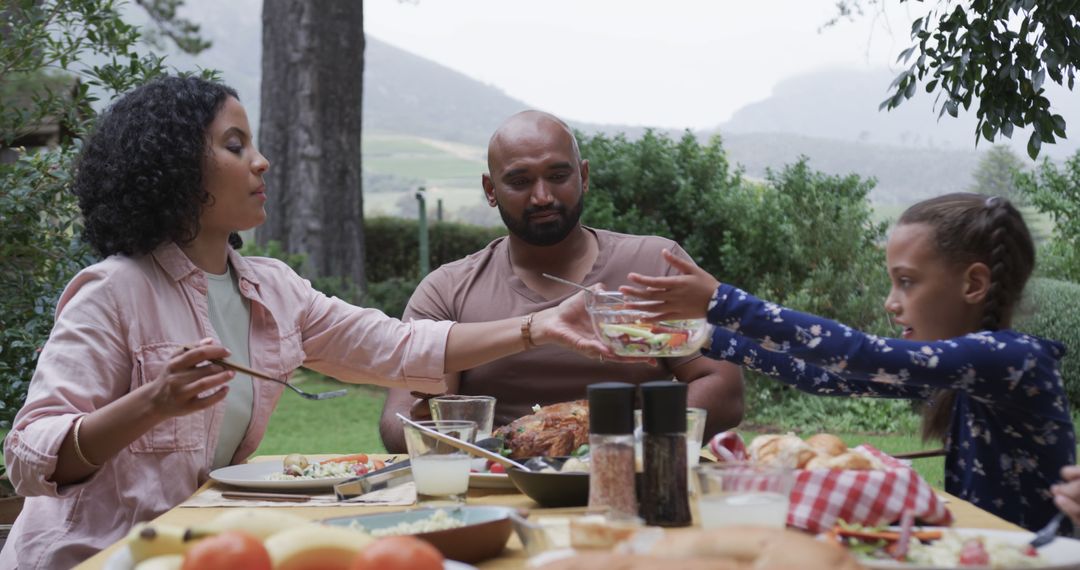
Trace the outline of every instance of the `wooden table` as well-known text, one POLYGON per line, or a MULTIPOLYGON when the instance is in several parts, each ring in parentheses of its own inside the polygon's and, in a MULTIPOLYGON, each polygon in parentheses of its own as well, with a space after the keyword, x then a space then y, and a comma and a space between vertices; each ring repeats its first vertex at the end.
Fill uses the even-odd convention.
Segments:
MULTIPOLYGON (((1008 522, 963 500, 939 490, 938 494, 948 499, 947 505, 954 517, 954 525, 958 527, 1022 531, 1021 527, 1008 522)), ((541 509, 529 498, 514 490, 470 489, 467 499, 468 505, 494 505, 528 509, 536 515, 541 515, 584 511, 584 509, 541 509)), ((349 506, 345 507, 289 507, 269 510, 280 510, 313 520, 354 515, 405 510, 413 507, 391 506, 349 506)), ((230 507, 178 508, 171 509, 156 519, 156 523, 180 526, 189 526, 209 521, 230 507)), ((478 564, 481 569, 524 569, 527 558, 515 533, 510 539, 506 549, 500 557, 478 564)), ((121 546, 118 542, 76 567, 79 570, 95 570, 103 568, 106 560, 121 546)), ((214 482, 208 482, 197 493, 211 486, 214 482)))

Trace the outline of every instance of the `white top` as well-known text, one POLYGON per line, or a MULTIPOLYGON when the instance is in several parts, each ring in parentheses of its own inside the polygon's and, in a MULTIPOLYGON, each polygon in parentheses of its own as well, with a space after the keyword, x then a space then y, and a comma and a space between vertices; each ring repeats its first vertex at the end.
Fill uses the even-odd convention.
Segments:
MULTIPOLYGON (((211 323, 222 344, 231 351, 230 361, 250 367, 249 340, 250 316, 250 301, 242 296, 231 268, 227 266, 225 275, 206 274, 208 289, 208 306, 211 323)), ((229 392, 225 400, 226 411, 223 418, 212 465, 214 469, 229 465, 246 432, 252 416, 253 396, 252 378, 246 374, 238 373, 228 384, 229 392)))

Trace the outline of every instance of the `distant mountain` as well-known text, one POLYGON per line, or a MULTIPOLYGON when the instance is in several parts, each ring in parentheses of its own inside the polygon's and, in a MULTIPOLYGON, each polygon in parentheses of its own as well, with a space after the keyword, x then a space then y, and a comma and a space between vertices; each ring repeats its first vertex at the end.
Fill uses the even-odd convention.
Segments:
MULTIPOLYGON (((492 133, 504 119, 517 112, 535 107, 505 94, 498 87, 480 82, 461 73, 381 41, 368 34, 365 52, 364 111, 364 129, 414 135, 430 138, 465 143, 485 147, 492 133)), ((622 132, 630 136, 641 136, 645 128, 574 122, 573 126, 587 133, 608 132, 622 132)))
MULTIPOLYGON (((923 91, 891 112, 877 111, 894 73, 833 70, 806 74, 780 82, 770 97, 742 108, 721 126, 696 133, 703 139, 719 132, 733 161, 744 166, 749 176, 762 177, 766 168, 779 169, 806 154, 813 168, 833 174, 856 173, 879 180, 872 198, 881 202, 910 202, 926 196, 968 188, 979 157, 989 146, 984 142, 974 148, 974 118, 938 118, 932 110, 932 97, 923 91)), ((504 118, 531 105, 504 94, 498 87, 480 82, 461 73, 388 44, 368 34, 363 102, 365 132, 395 134, 468 144, 483 150, 491 133, 504 118)), ((260 0, 238 0, 226 3, 190 0, 215 46, 197 58, 172 53, 169 61, 187 69, 200 66, 221 70, 224 79, 239 89, 254 128, 258 129, 261 31, 260 19, 245 16, 258 11, 260 0)), ((1075 138, 1080 140, 1080 98, 1051 84, 1051 93, 1075 138)), ((571 122, 572 126, 586 132, 626 133, 631 139, 640 135, 644 128, 571 122)), ((1075 152, 1079 145, 1067 140, 1064 144, 1042 146, 1045 156, 1059 158, 1075 152)), ((1014 149, 1026 162, 1026 133, 1015 133, 1014 149)), ((665 131, 675 138, 681 132, 665 131)))
MULTIPOLYGON (((974 150, 976 118, 974 108, 956 118, 946 115, 939 120, 934 107, 935 96, 920 88, 915 96, 891 111, 879 111, 878 106, 885 98, 894 74, 888 71, 829 70, 802 75, 779 82, 770 98, 739 109, 728 122, 719 126, 719 131, 726 134, 744 133, 782 133, 865 144, 897 146, 912 149, 957 151, 974 150)), ((1054 111, 1063 116, 1072 129, 1080 128, 1080 97, 1048 81, 1048 93, 1057 106, 1054 111)), ((1075 142, 1067 140, 1053 145, 1043 145, 1041 156, 1060 158, 1074 153, 1080 146, 1075 142)), ((1011 140, 1003 138, 997 142, 1011 145, 1018 154, 1026 157, 1026 144, 1031 131, 1016 130, 1011 140)), ((982 139, 979 149, 989 144, 982 139)))
POLYGON ((971 150, 942 150, 911 148, 823 139, 783 133, 742 133, 723 136, 723 142, 731 161, 744 167, 750 177, 763 178, 767 169, 780 170, 784 165, 793 163, 801 156, 808 156, 810 168, 827 173, 845 175, 853 173, 865 178, 873 178, 877 181, 870 198, 877 203, 905 204, 944 193, 969 190, 972 180, 972 174, 981 155, 971 150))
POLYGON ((365 73, 363 107, 364 129, 416 135, 431 138, 486 146, 488 138, 503 119, 530 106, 506 95, 496 87, 479 82, 451 69, 388 44, 368 35, 365 53, 365 73))

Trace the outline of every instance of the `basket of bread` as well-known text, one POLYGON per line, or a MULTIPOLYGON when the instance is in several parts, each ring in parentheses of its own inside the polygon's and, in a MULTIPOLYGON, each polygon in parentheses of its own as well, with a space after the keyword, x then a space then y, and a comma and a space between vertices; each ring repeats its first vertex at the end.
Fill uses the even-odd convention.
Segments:
POLYGON ((719 461, 746 461, 795 468, 795 482, 791 493, 787 524, 812 532, 821 532, 832 528, 839 520, 871 526, 894 523, 906 511, 911 510, 920 521, 934 525, 949 525, 952 521, 952 515, 930 485, 910 466, 866 444, 849 449, 841 439, 831 434, 819 434, 803 439, 793 434, 757 436, 746 447, 739 433, 728 431, 717 435, 709 443, 710 450, 719 461))

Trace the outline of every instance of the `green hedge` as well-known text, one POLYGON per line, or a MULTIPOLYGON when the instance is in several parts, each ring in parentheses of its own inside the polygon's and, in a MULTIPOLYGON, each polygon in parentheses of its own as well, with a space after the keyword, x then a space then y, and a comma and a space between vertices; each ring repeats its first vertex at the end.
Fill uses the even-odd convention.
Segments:
POLYGON ((1042 337, 1059 341, 1065 345, 1068 352, 1062 363, 1062 374, 1069 400, 1071 410, 1075 416, 1080 410, 1080 284, 1052 279, 1036 278, 1029 283, 1026 292, 1027 297, 1015 324, 1015 329, 1042 337))
MULTIPOLYGON (((414 281, 419 279, 419 249, 418 224, 416 220, 388 217, 374 217, 365 219, 366 277, 370 283, 383 282, 395 278, 414 281)), ((441 265, 461 258, 482 248, 495 239, 506 234, 505 227, 485 227, 449 222, 436 222, 429 224, 430 267, 434 269, 441 265)))

